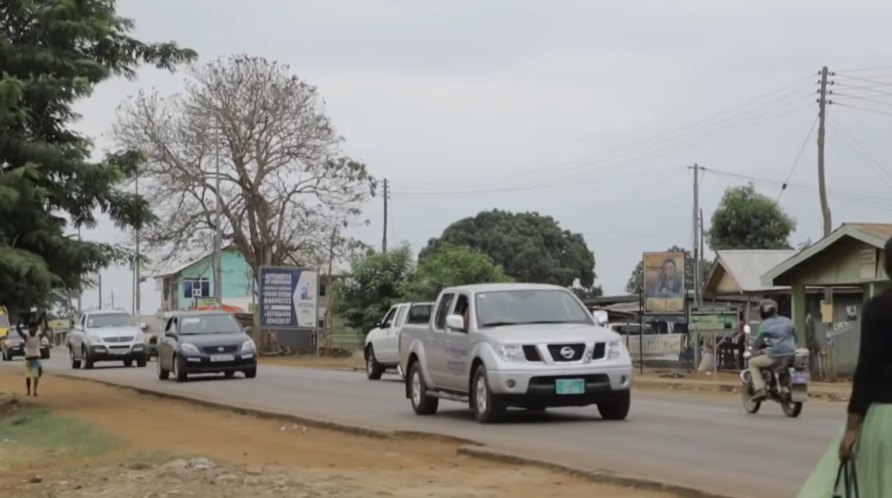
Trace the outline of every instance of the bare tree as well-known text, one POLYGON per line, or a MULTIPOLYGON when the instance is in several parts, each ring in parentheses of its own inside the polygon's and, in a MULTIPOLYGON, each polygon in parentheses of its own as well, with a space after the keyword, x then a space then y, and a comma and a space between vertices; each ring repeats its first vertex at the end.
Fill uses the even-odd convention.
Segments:
MULTIPOLYGON (((144 92, 122 104, 114 131, 119 144, 141 150, 148 160, 140 178, 143 191, 152 202, 158 221, 144 231, 146 242, 167 262, 198 251, 207 251, 213 243, 216 205, 216 170, 219 166, 223 234, 242 252, 256 276, 259 266, 285 264, 319 264, 328 258, 333 232, 359 217, 361 204, 375 193, 376 183, 362 164, 344 156, 339 147, 343 139, 335 132, 316 89, 291 73, 288 67, 264 59, 240 55, 227 57, 191 69, 184 93, 166 97, 144 92)), ((338 244, 349 245, 349 240, 341 239, 338 244)))

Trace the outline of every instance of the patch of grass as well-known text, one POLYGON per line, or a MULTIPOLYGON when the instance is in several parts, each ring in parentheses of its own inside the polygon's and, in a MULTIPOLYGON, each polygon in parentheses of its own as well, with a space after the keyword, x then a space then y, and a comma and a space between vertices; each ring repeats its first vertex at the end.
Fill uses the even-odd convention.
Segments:
POLYGON ((0 420, 0 468, 16 467, 31 462, 48 458, 83 458, 99 455, 117 448, 120 443, 97 427, 79 420, 65 417, 56 416, 44 410, 26 407, 7 413, 0 420))

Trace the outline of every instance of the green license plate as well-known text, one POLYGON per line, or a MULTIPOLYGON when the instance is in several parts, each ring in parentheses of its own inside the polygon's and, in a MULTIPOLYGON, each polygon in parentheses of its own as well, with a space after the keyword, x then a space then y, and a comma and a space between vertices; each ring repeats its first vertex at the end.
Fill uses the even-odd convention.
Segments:
POLYGON ((556 392, 558 395, 562 395, 585 394, 585 381, 582 379, 557 379, 555 386, 556 392))

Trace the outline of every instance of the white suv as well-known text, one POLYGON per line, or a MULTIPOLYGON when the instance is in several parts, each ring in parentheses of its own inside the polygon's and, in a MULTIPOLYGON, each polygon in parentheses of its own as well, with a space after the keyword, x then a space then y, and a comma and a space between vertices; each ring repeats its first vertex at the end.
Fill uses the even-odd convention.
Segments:
POLYGON ((84 312, 68 335, 67 342, 72 368, 77 369, 83 364, 84 368, 91 369, 97 361, 122 361, 126 367, 132 366, 134 362, 140 367, 145 367, 147 362, 147 349, 143 332, 145 325, 137 325, 133 317, 125 311, 113 310, 96 310, 84 312))

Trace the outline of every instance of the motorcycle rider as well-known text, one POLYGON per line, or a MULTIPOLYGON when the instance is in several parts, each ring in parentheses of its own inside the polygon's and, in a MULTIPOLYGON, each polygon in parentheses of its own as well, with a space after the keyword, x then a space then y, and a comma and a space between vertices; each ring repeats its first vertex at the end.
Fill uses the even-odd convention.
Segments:
POLYGON ((795 354, 796 347, 796 338, 794 322, 790 318, 778 315, 778 304, 772 300, 765 300, 760 303, 761 324, 754 342, 754 351, 759 351, 766 347, 765 343, 766 339, 770 341, 768 349, 764 354, 750 358, 749 369, 751 376, 754 392, 753 401, 760 401, 767 398, 767 392, 765 382, 761 370, 771 368, 795 354))

